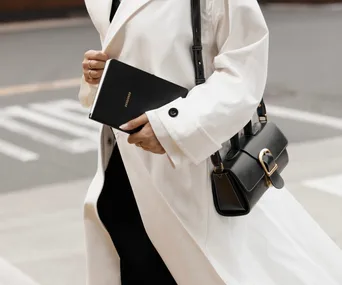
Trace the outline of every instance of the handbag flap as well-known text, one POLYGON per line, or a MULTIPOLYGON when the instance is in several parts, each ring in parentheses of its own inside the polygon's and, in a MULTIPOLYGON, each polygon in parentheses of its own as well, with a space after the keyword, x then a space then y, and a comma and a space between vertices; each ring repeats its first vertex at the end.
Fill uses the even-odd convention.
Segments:
POLYGON ((258 127, 259 131, 254 135, 241 136, 240 142, 241 146, 241 150, 237 152, 234 156, 232 156, 233 150, 229 152, 223 162, 225 167, 230 173, 236 177, 236 178, 247 191, 252 191, 255 187, 266 175, 259 161, 259 155, 260 151, 266 148, 270 150, 276 162, 283 153, 286 158, 281 160, 283 165, 280 166, 280 171, 284 168, 288 161, 286 148, 288 144, 288 141, 284 135, 274 123, 269 122, 265 124, 258 123, 258 127))
POLYGON ((270 150, 274 158, 277 159, 280 155, 286 148, 288 144, 288 140, 287 139, 279 128, 275 124, 271 122, 260 124, 259 122, 260 129, 255 136, 248 136, 244 137, 245 142, 242 142, 244 145, 241 150, 247 154, 251 155, 254 159, 258 160, 259 154, 261 150, 265 148, 270 150))

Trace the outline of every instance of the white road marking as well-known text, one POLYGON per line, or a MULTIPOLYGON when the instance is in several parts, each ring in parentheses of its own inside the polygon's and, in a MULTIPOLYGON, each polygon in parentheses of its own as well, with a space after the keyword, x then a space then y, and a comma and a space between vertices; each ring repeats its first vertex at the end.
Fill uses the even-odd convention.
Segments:
POLYGON ((0 139, 0 153, 12 158, 18 160, 22 162, 28 162, 35 161, 39 159, 39 155, 38 154, 31 151, 18 146, 0 139))
POLYGON ((58 90, 62 89, 73 88, 80 86, 81 79, 81 75, 79 78, 68 79, 52 81, 48 82, 40 83, 24 84, 16 85, 5 87, 0 88, 0 96, 10 96, 23 94, 39 92, 46 91, 58 90))
MULTIPOLYGON (((87 116, 75 113, 65 109, 65 108, 56 102, 48 102, 50 103, 31 104, 29 105, 30 109, 36 110, 42 113, 56 117, 74 123, 97 129, 98 129, 99 125, 94 122, 96 121, 90 120, 89 120, 87 116)), ((80 108, 82 108, 79 103, 80 108)))
POLYGON ((5 113, 13 117, 17 117, 34 122, 35 123, 73 135, 89 139, 93 141, 97 141, 98 133, 82 127, 71 124, 65 121, 59 120, 49 116, 40 114, 36 112, 32 111, 20 106, 14 106, 3 109, 5 113))
POLYGON ((342 130, 342 119, 340 118, 329 116, 319 114, 290 108, 280 107, 272 105, 267 105, 267 112, 273 116, 288 119, 319 125, 328 127, 340 130, 342 130))
POLYGON ((70 99, 62 99, 60 100, 59 100, 51 102, 51 103, 59 107, 57 108, 62 108, 70 111, 70 110, 79 112, 84 114, 89 115, 89 109, 82 106, 81 105, 79 101, 70 99))
POLYGON ((70 153, 82 153, 97 149, 97 145, 96 142, 91 141, 88 139, 76 139, 68 140, 64 139, 40 129, 21 122, 18 122, 10 118, 3 116, 5 117, 0 118, 0 127, 14 133, 25 136, 33 140, 70 153))
POLYGON ((326 177, 308 180, 305 181, 301 183, 303 186, 311 188, 328 193, 342 197, 342 174, 340 175, 330 176, 326 177))
POLYGON ((5 108, 0 110, 0 128, 1 128, 20 136, 24 136, 32 140, 52 147, 61 150, 74 154, 79 154, 97 150, 98 131, 99 125, 86 117, 88 111, 81 106, 76 100, 62 99, 63 100, 50 101, 43 103, 37 103, 31 104, 27 107, 16 105, 5 108), (51 133, 47 129, 58 130, 61 134, 59 135, 51 133), (63 132, 68 136, 74 138, 63 138, 63 132), (40 128, 37 126, 44 126, 44 128, 40 128))

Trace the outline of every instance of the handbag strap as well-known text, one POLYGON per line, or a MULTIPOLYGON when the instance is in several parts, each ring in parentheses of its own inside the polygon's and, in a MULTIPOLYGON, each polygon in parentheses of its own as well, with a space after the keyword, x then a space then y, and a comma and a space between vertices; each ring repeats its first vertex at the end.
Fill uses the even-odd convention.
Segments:
POLYGON ((192 21, 193 39, 193 43, 192 50, 195 72, 195 77, 196 85, 201 84, 205 82, 204 70, 202 50, 201 27, 201 11, 200 0, 191 0, 191 17, 192 21))
MULTIPOLYGON (((201 29, 201 5, 200 0, 191 0, 191 15, 193 36, 193 40, 192 53, 194 65, 195 73, 195 81, 197 85, 204 83, 205 81, 203 58, 202 50, 203 48, 202 44, 201 29)), ((215 168, 215 171, 223 170, 223 166, 222 159, 218 151, 211 155, 211 160, 215 168)), ((266 107, 263 99, 262 99, 257 109, 257 114, 260 122, 266 122, 267 120, 266 107)), ((239 134, 237 134, 232 138, 232 142, 236 148, 239 148, 238 137, 239 139, 239 134)), ((251 127, 251 121, 244 127, 250 129, 251 127)))

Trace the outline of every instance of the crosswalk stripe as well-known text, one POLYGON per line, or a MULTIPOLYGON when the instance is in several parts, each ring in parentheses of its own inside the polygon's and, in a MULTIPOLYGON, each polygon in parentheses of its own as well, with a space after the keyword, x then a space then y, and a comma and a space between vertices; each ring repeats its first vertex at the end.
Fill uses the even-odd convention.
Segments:
POLYGON ((46 104, 47 103, 37 104, 39 103, 31 104, 30 105, 30 109, 36 110, 42 113, 44 113, 48 115, 52 115, 57 118, 63 119, 70 122, 86 126, 92 128, 97 129, 99 128, 98 124, 95 124, 95 122, 89 119, 85 116, 84 115, 76 114, 75 112, 71 112, 67 110, 61 106, 57 105, 55 107, 54 102, 46 104))
POLYGON ((5 113, 14 117, 18 117, 23 119, 28 120, 41 125, 54 129, 73 135, 82 137, 87 138, 94 141, 97 141, 98 133, 85 128, 79 127, 81 126, 76 126, 65 121, 59 120, 52 117, 41 114, 27 109, 20 106, 13 106, 5 109, 4 110, 5 113))
MULTIPOLYGON (((32 140, 60 150, 66 151, 72 154, 80 154, 97 150, 97 144, 99 125, 95 122, 88 119, 87 116, 89 111, 81 106, 76 100, 65 99, 29 104, 28 106, 15 105, 6 108, 0 109, 0 128, 4 129, 17 135, 26 137, 32 140), (51 133, 48 129, 61 131, 61 134, 57 134, 51 133), (63 133, 74 138, 63 138, 63 133), (41 126, 46 128, 40 128, 41 126)), ((4 143, 4 147, 12 143, 4 143)), ((7 146, 7 153, 9 151, 7 146)))
POLYGON ((271 105, 267 105, 267 109, 268 113, 272 115, 272 116, 304 122, 312 124, 324 126, 335 129, 342 130, 342 119, 340 118, 304 111, 294 109, 290 108, 282 107, 271 105))
POLYGON ((321 191, 335 195, 342 197, 342 174, 340 175, 329 176, 325 177, 307 180, 301 183, 303 186, 307 187, 321 191))
POLYGON ((29 125, 22 122, 18 122, 14 120, 7 117, 2 117, 0 120, 0 127, 14 133, 25 136, 39 143, 42 143, 58 149, 72 153, 81 153, 86 152, 90 150, 96 150, 97 146, 96 142, 84 138, 68 140, 64 139, 35 127, 29 125))
POLYGON ((50 102, 50 103, 55 105, 56 107, 66 109, 66 110, 79 112, 86 115, 89 115, 89 109, 82 106, 81 105, 78 101, 70 99, 59 99, 61 100, 51 101, 50 102))
POLYGON ((29 150, 23 148, 16 145, 0 139, 0 153, 1 153, 7 156, 23 162, 29 162, 38 160, 39 156, 38 154, 29 150))

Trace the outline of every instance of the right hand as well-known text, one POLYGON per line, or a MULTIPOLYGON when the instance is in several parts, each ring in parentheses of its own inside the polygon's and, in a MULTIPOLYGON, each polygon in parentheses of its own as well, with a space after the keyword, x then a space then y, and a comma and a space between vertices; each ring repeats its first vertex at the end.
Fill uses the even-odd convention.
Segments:
POLYGON ((90 84, 97 84, 99 83, 104 70, 105 64, 108 59, 108 56, 102 52, 100 51, 90 50, 85 53, 83 63, 82 61, 83 71, 84 77, 86 82, 90 84))

